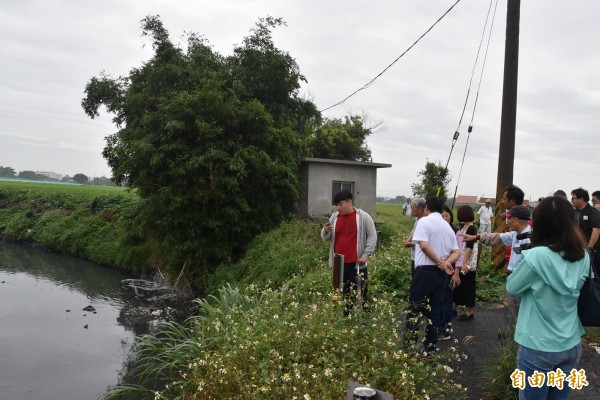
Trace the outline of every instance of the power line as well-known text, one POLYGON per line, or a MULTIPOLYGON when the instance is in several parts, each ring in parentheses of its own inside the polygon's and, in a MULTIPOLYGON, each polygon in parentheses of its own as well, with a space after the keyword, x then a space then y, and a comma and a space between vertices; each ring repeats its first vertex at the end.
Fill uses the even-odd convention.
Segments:
POLYGON ((457 0, 432 26, 428 29, 410 46, 399 56, 390 64, 385 68, 369 82, 360 88, 356 90, 345 98, 339 102, 332 105, 324 109, 320 110, 321 113, 342 104, 359 92, 368 88, 382 75, 390 68, 401 58, 407 53, 426 35, 461 1, 457 0))
MULTIPOLYGON (((496 0, 496 3, 488 35, 488 39, 481 69, 477 91, 470 123, 466 142, 464 150, 461 164, 453 198, 452 207, 453 209, 456 198, 458 187, 462 173, 463 168, 470 137, 470 133, 472 132, 473 125, 473 121, 478 99, 486 63, 488 51, 494 24, 498 1, 496 0)), ((488 22, 493 0, 490 0, 490 4, 478 50, 477 57, 473 69, 473 73, 471 77, 471 82, 475 71, 475 66, 479 57, 479 54, 488 22)), ((466 107, 467 100, 465 100, 465 107, 463 110, 456 133, 458 132, 466 107)), ((468 99, 471 83, 470 81, 469 86, 469 90, 467 93, 467 99, 468 99)))
MULTIPOLYGON (((446 171, 448 168, 449 164, 453 150, 458 139, 460 134, 459 132, 469 99, 471 88, 481 50, 481 46, 483 42, 489 19, 491 7, 494 1, 490 0, 490 3, 483 30, 479 44, 476 57, 473 65, 472 72, 469 83, 461 115, 456 129, 453 136, 451 147, 448 159, 446 165, 446 171)), ((469 133, 470 133, 472 129, 470 126, 469 133)), ((489 45, 489 36, 488 38, 488 47, 489 45)), ((487 55, 487 47, 486 49, 486 57, 487 55)), ((464 155, 463 160, 464 162, 464 155)), ((493 22, 492 25, 493 28, 493 22)), ((491 28, 490 31, 491 34, 491 28)))
MULTIPOLYGON (((495 19, 496 12, 497 10, 498 0, 497 0, 494 8, 494 12, 492 17, 491 26, 489 31, 487 44, 482 66, 481 72, 479 80, 477 92, 474 104, 473 109, 472 115, 470 123, 471 131, 472 129, 474 116, 478 101, 479 94, 480 90, 486 63, 492 33, 495 19)), ((487 25, 487 19, 486 22, 487 25)))

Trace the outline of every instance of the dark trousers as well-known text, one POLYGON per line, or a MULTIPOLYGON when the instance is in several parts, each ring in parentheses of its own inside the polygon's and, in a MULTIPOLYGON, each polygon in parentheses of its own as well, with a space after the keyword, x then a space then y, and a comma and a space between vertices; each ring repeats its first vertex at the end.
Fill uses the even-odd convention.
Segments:
MULTIPOLYGON (((440 334, 447 330, 452 322, 453 312, 453 290, 450 286, 450 282, 445 286, 444 292, 444 296, 443 300, 441 324, 438 328, 438 331, 440 334)), ((451 279, 451 276, 448 277, 451 279)))
MULTIPOLYGON (((343 289, 343 293, 346 300, 346 314, 350 311, 356 303, 357 293, 357 272, 356 263, 344 263, 343 289)), ((368 280, 368 269, 366 266, 360 269, 360 273, 362 277, 362 290, 361 292, 363 305, 368 301, 368 288, 367 284, 368 280)))
POLYGON ((407 311, 406 321, 405 326, 407 334, 412 336, 416 341, 417 335, 417 331, 420 317, 423 316, 431 321, 426 327, 426 334, 424 344, 424 350, 429 353, 434 352, 438 339, 438 328, 443 325, 444 311, 444 300, 446 296, 446 291, 450 280, 450 276, 436 266, 433 265, 429 266, 421 266, 417 267, 410 287, 409 304, 407 311))

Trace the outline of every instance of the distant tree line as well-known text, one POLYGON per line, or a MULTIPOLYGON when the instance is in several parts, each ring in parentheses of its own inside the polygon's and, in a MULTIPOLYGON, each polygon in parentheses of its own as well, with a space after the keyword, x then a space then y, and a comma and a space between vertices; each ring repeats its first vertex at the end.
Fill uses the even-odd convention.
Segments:
MULTIPOLYGON (((0 178, 8 178, 29 180, 36 181, 49 181, 58 182, 59 180, 51 178, 45 175, 39 174, 30 170, 21 171, 17 173, 14 168, 8 167, 0 166, 0 178)), ((82 173, 78 173, 72 176, 65 176, 59 181, 64 182, 70 182, 100 186, 115 186, 115 183, 111 179, 104 176, 94 178, 90 180, 89 177, 82 173)))

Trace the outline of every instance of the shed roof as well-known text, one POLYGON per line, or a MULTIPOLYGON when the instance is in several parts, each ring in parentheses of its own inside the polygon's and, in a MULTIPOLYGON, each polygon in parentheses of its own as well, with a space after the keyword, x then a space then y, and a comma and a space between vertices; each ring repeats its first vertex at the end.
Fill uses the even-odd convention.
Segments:
POLYGON ((313 163, 319 163, 343 165, 351 165, 364 167, 379 168, 389 168, 393 166, 390 164, 378 163, 368 162, 352 161, 348 160, 328 159, 320 158, 304 157, 299 160, 300 162, 313 163))

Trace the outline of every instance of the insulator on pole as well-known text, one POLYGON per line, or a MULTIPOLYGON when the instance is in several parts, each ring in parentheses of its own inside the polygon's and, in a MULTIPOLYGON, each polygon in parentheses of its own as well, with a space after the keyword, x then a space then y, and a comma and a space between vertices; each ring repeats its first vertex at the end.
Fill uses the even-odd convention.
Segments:
POLYGON ((453 139, 454 141, 458 140, 460 134, 459 131, 455 131, 453 139))
POLYGON ((473 127, 471 124, 468 128, 468 133, 471 133, 473 129, 473 127))

